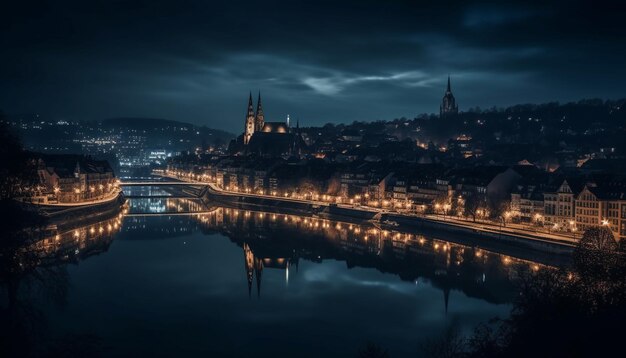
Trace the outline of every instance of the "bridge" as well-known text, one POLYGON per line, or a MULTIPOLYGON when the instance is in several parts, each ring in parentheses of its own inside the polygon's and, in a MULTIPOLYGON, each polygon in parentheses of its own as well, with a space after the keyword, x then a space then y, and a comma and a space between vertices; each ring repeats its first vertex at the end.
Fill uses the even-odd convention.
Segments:
POLYGON ((172 212, 149 213, 129 213, 124 215, 124 217, 141 217, 164 216, 186 216, 201 215, 214 213, 217 210, 215 209, 211 210, 199 211, 172 212))
POLYGON ((120 182, 120 186, 177 186, 205 186, 205 183, 196 183, 180 181, 144 181, 134 182, 131 181, 127 182, 120 182))
POLYGON ((187 195, 125 195, 124 197, 127 199, 191 199, 197 199, 198 197, 194 195, 190 194, 185 194, 187 195))

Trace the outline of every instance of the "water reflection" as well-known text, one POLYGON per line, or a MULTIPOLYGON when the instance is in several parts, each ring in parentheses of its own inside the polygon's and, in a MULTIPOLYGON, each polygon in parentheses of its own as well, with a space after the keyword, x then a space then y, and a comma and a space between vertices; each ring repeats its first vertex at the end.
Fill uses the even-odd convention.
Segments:
POLYGON ((121 211, 110 217, 93 223, 77 227, 66 227, 62 229, 55 228, 49 231, 46 237, 36 242, 28 250, 32 252, 37 252, 39 259, 36 265, 56 265, 65 262, 73 262, 85 259, 90 256, 107 251, 115 236, 122 228, 123 215, 126 211, 121 211))
POLYGON ((212 209, 207 209, 205 205, 198 199, 163 198, 143 198, 139 199, 131 199, 129 206, 129 216, 143 216, 152 214, 175 213, 193 213, 204 212, 212 209))
POLYGON ((373 268, 381 272, 395 274, 402 280, 418 283, 422 282, 440 289, 447 309, 450 290, 460 290, 470 297, 476 297, 491 303, 509 303, 514 295, 514 283, 522 271, 535 271, 545 268, 545 264, 486 250, 480 247, 459 244, 433 238, 420 234, 382 228, 371 223, 358 224, 303 216, 223 207, 207 208, 200 202, 183 199, 167 199, 162 203, 172 213, 203 212, 184 216, 164 216, 158 220, 140 215, 127 218, 124 239, 132 240, 177 237, 199 230, 206 234, 220 233, 242 248, 249 295, 256 284, 256 294, 260 297, 263 269, 282 269, 287 284, 290 275, 296 274, 299 261, 304 259, 313 262, 320 262, 331 259, 345 262, 348 268, 358 267, 373 268))
POLYGON ((128 197, 155 197, 170 196, 174 195, 170 191, 163 187, 155 186, 125 186, 127 187, 122 187, 124 195, 128 197))
POLYGON ((121 230, 124 211, 124 207, 98 216, 98 218, 71 222, 55 222, 40 230, 21 245, 13 247, 3 246, 0 258, 0 289, 3 293, 0 299, 1 332, 0 350, 1 356, 36 356, 60 353, 69 350, 79 354, 96 354, 99 350, 96 337, 88 337, 79 334, 75 337, 65 336, 61 337, 55 336, 46 330, 46 318, 43 312, 46 305, 66 306, 69 283, 66 263, 74 263, 107 251, 115 236, 121 230), (81 337, 77 342, 76 337, 81 337))
MULTIPOLYGON (((465 313, 465 324, 472 325, 507 309, 496 304, 510 302, 515 292, 515 282, 522 271, 547 269, 544 263, 528 261, 513 255, 504 255, 479 247, 440 240, 415 232, 392 230, 369 223, 352 223, 299 215, 221 207, 207 207, 198 200, 167 198, 130 199, 129 208, 80 223, 58 223, 31 246, 17 251, 11 261, 3 254, 0 282, 4 291, 2 306, 3 348, 12 350, 9 355, 26 356, 61 349, 80 343, 86 356, 102 349, 100 337, 119 354, 137 355, 145 353, 176 355, 208 353, 243 355, 273 352, 279 341, 290 354, 304 356, 300 348, 314 344, 314 336, 298 334, 290 324, 305 324, 311 331, 326 335, 325 353, 352 353, 372 331, 395 352, 413 352, 414 348, 403 345, 417 331, 426 331, 446 319, 449 306, 454 317, 465 313), (179 345, 155 344, 153 323, 158 325, 160 339, 184 336, 188 344, 182 352, 179 345), (234 339, 242 329, 251 344, 235 347, 218 343, 234 339), (100 329, 90 336, 68 336, 94 325, 100 329), (107 253, 76 267, 66 263, 76 263, 103 252, 107 253), (50 304, 67 309, 68 313, 45 310, 50 304), (256 334, 268 330, 280 332, 279 338, 256 334), (48 330, 44 311, 55 318, 48 330), (152 322, 146 328, 136 322, 152 322), (363 327, 354 328, 354 321, 363 327)), ((311 351, 308 356, 323 355, 324 351, 311 351)))

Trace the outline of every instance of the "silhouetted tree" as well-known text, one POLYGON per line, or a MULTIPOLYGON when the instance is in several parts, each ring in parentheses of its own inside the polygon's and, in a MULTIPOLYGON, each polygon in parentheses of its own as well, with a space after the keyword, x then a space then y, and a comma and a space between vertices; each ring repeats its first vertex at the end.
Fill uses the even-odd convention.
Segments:
MULTIPOLYGON (((514 304, 510 317, 504 320, 493 320, 487 324, 479 325, 472 336, 464 341, 462 352, 456 356, 475 357, 517 357, 540 356, 550 357, 601 356, 611 355, 623 349, 621 328, 626 318, 626 266, 623 253, 618 250, 618 246, 608 228, 594 228, 587 231, 574 252, 574 263, 571 270, 543 268, 538 272, 530 271, 520 276, 519 294, 514 304)), ((440 352, 450 350, 458 351, 458 340, 443 340, 448 345, 428 355, 434 357, 441 357, 440 352)))
POLYGON ((476 195, 469 195, 465 198, 464 205, 464 215, 472 218, 475 223, 476 217, 480 209, 484 209, 484 204, 482 200, 476 195))
POLYGON ((23 190, 24 184, 32 178, 32 167, 28 155, 22 148, 20 141, 10 131, 0 112, 0 158, 2 158, 2 165, 0 165, 0 200, 8 200, 24 194, 23 190))
POLYGON ((605 226, 600 227, 591 227, 585 231, 579 243, 578 248, 573 254, 574 263, 578 272, 586 276, 591 276, 595 277, 608 274, 606 271, 616 266, 616 261, 620 260, 621 256, 618 251, 619 246, 611 230, 605 226))

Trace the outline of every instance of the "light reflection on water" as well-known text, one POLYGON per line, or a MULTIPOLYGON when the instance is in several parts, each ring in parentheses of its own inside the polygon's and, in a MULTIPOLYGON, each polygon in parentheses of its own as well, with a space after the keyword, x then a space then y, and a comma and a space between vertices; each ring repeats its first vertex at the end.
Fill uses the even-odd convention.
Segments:
POLYGON ((431 238, 420 234, 387 229, 370 224, 357 224, 296 215, 221 207, 207 208, 198 200, 155 198, 149 199, 131 199, 125 215, 67 230, 41 242, 52 258, 54 251, 78 254, 87 259, 68 268, 71 285, 66 306, 62 311, 50 306, 46 309, 51 329, 56 333, 84 331, 100 337, 113 355, 196 355, 205 354, 252 355, 285 354, 301 356, 352 356, 366 340, 372 340, 389 349, 392 356, 417 355, 420 340, 440 333, 446 325, 456 322, 464 332, 470 332, 475 325, 496 316, 506 317, 515 293, 515 282, 522 271, 544 269, 541 264, 471 246, 431 238), (146 217, 140 213, 173 213, 146 217))

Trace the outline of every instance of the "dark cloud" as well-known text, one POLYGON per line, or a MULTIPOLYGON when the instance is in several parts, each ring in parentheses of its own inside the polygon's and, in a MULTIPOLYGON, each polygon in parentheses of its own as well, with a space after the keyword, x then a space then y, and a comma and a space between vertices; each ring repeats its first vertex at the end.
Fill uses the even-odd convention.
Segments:
POLYGON ((263 91, 267 117, 278 119, 290 114, 306 125, 411 116, 424 112, 436 112, 448 72, 453 76, 453 89, 462 108, 596 97, 623 97, 626 66, 624 11, 622 4, 572 1, 557 3, 473 2, 344 1, 230 1, 224 2, 188 1, 26 1, 3 7, 0 17, 0 45, 4 51, 0 61, 0 108, 9 113, 40 113, 52 117, 99 119, 112 116, 157 116, 203 124, 239 132, 249 89, 263 91))

